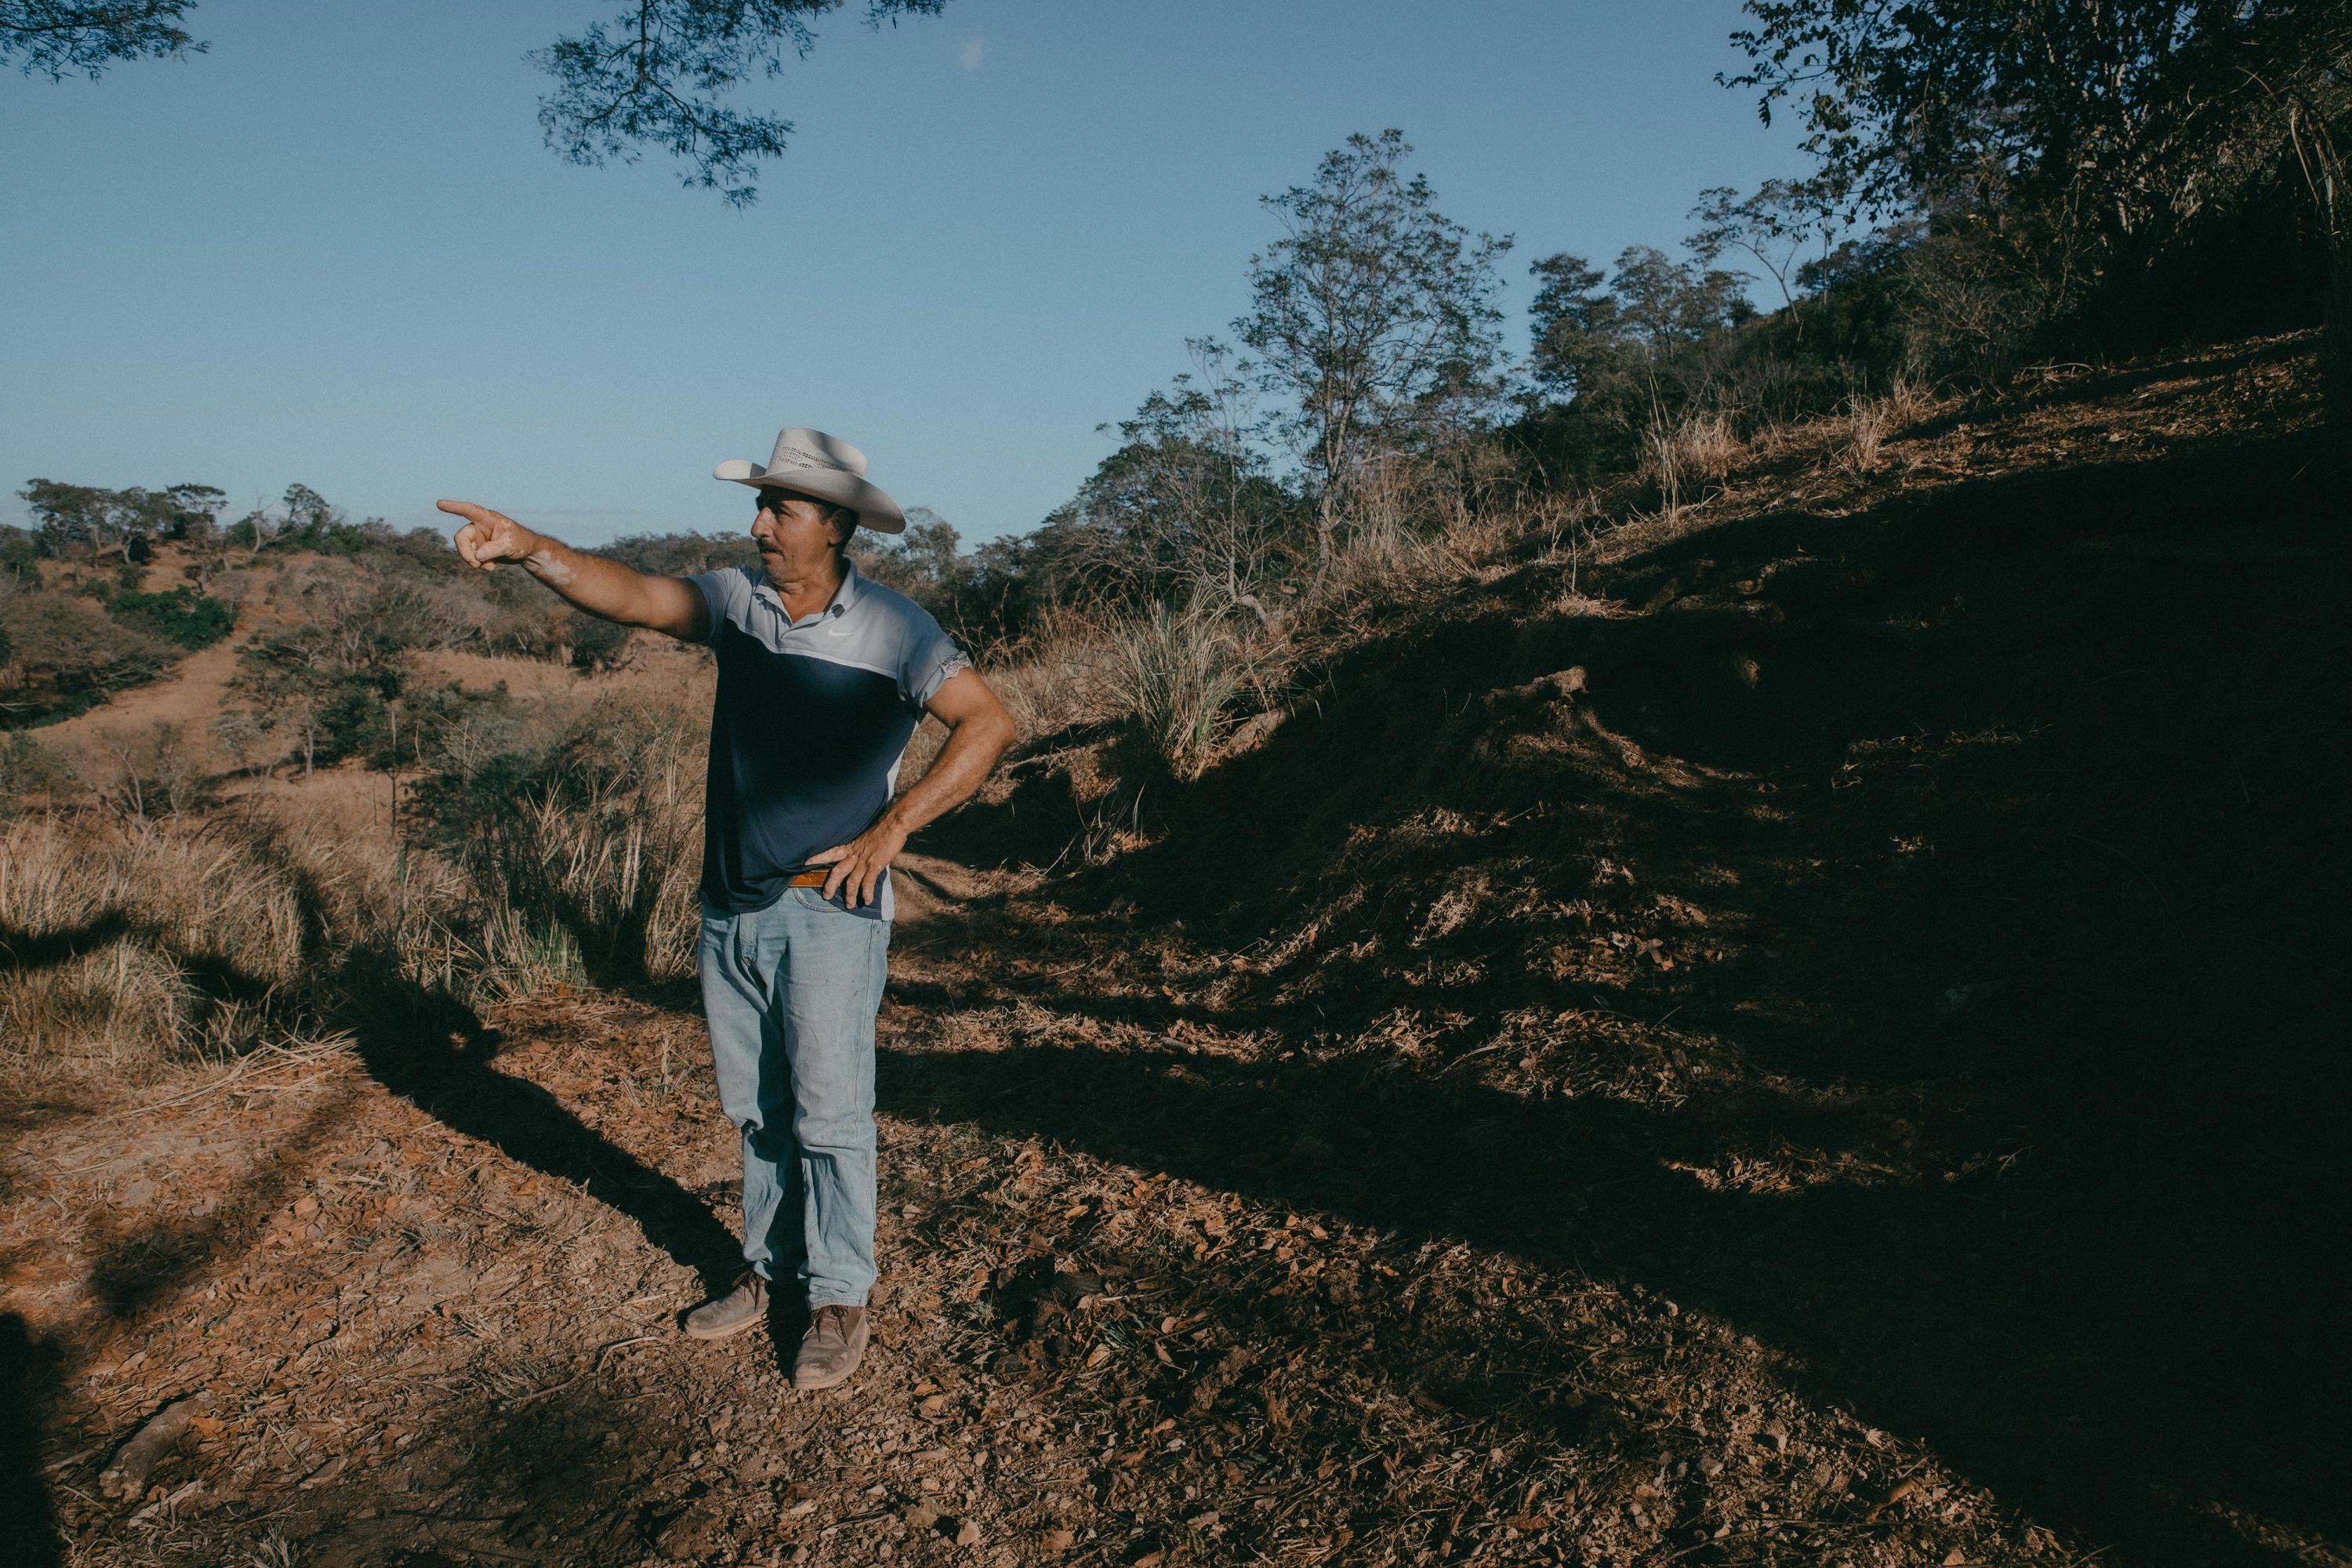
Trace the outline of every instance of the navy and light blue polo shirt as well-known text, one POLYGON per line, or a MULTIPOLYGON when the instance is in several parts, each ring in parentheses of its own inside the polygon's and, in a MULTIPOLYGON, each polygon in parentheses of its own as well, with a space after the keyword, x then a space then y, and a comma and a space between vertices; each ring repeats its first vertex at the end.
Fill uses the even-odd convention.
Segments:
MULTIPOLYGON (((709 741, 702 896, 714 910, 748 913, 774 904, 813 855, 849 842, 877 821, 892 796, 899 762, 924 709, 942 683, 971 662, 929 614, 903 595, 864 577, 846 561, 845 579, 826 609, 795 621, 757 568, 729 568, 688 577, 705 600, 719 673, 709 741)), ((886 874, 877 901, 854 910, 869 918, 890 919, 894 901, 886 874)))

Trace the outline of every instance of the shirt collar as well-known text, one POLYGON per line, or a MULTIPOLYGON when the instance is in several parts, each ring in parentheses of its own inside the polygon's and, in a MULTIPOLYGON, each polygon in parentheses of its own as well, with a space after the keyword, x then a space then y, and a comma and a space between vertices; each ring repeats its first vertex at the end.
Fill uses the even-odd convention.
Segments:
POLYGON ((819 620, 840 617, 845 615, 863 592, 865 581, 853 557, 845 552, 842 557, 843 579, 824 611, 806 623, 793 623, 778 591, 763 577, 753 585, 755 594, 764 597, 780 612, 784 614, 788 624, 814 624, 819 620))
POLYGON ((829 614, 845 614, 863 593, 864 580, 853 557, 845 552, 842 557, 844 571, 843 580, 829 606, 829 614))

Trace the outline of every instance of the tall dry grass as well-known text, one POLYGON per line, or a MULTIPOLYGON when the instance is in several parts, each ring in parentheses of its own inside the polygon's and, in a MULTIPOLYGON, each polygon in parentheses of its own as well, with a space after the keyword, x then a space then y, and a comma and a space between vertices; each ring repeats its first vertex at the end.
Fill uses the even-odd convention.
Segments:
POLYGON ((1744 447, 1728 416, 1719 411, 1704 411, 1670 416, 1662 410, 1654 410, 1642 434, 1637 481, 1655 487, 1662 514, 1671 519, 1706 500, 1707 485, 1721 486, 1744 447))
POLYGON ((1134 721, 1147 742, 1177 781, 1197 779, 1230 727, 1229 707, 1248 679, 1247 661, 1234 636, 1212 616, 1154 604, 1145 615, 1112 628, 1109 690, 1118 708, 1134 721))
MULTIPOLYGON (((989 682, 1013 718, 1018 734, 1025 740, 1048 735, 1073 725, 1107 721, 1118 715, 1118 701, 1111 680, 1115 660, 1109 631, 1099 619, 1066 610, 1049 612, 1015 657, 986 673, 989 682)), ((908 770, 920 760, 910 753, 908 770)))
POLYGON ((223 1060, 278 1033, 301 1029, 308 945, 301 890, 296 879, 237 836, 210 827, 42 816, 19 819, 0 831, 0 1070, 8 1074, 113 1071, 142 1076, 163 1062, 223 1060))
POLYGON ((467 856, 488 910, 481 927, 479 984, 486 995, 523 996, 554 984, 578 984, 592 966, 599 973, 665 982, 692 973, 699 915, 697 892, 702 812, 701 752, 676 735, 651 737, 635 747, 630 770, 518 801, 511 812, 488 824, 467 856))
POLYGON ((1873 475, 1884 466, 1886 444, 1900 431, 1918 422, 1933 410, 1934 399, 1922 385, 1906 378, 1897 376, 1885 394, 1872 395, 1858 395, 1849 399, 1835 433, 1834 458, 1838 466, 1856 477, 1873 475))
POLYGON ((691 973, 698 921, 701 741, 682 720, 634 727, 598 709, 583 721, 583 744, 557 756, 544 779, 470 828, 456 856, 394 840, 380 821, 338 831, 330 815, 251 809, 142 821, 100 808, 21 817, 0 827, 0 1080, 16 1087, 52 1078, 141 1081, 174 1066, 221 1061, 259 1046, 321 1037, 398 997, 441 996, 478 1007, 605 979, 668 981, 691 973))

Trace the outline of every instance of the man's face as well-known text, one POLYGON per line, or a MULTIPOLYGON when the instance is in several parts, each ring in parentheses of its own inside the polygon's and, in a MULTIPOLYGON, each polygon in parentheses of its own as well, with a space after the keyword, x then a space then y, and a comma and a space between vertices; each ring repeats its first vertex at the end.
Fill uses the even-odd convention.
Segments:
POLYGON ((763 488, 758 491, 758 510, 750 531, 759 548, 764 573, 773 584, 781 587, 786 581, 806 578, 843 545, 856 524, 828 521, 827 509, 812 499, 782 489, 763 488))

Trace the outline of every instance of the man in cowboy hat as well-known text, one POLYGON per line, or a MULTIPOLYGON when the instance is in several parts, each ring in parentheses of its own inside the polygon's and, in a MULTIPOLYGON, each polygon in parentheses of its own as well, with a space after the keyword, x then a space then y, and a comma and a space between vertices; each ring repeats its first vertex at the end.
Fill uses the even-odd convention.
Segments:
POLYGON ((792 1268, 812 1310, 793 1369, 800 1388, 835 1387, 854 1372, 868 1339, 865 1305, 875 1277, 874 1030, 895 903, 887 868, 912 832, 970 797, 1013 737, 1013 721, 966 657, 919 605, 860 574, 845 549, 857 526, 897 534, 906 526, 899 506, 865 479, 865 455, 821 431, 785 428, 764 468, 739 459, 719 464, 713 477, 755 489, 759 565, 675 577, 649 574, 568 547, 479 505, 443 500, 440 509, 466 519, 454 542, 464 561, 483 570, 515 562, 575 606, 607 619, 712 646, 719 664, 708 776, 698 968, 722 1107, 742 1133, 745 1270, 730 1290, 686 1315, 685 1332, 699 1339, 727 1338, 763 1321, 775 1267, 792 1268), (893 799, 899 758, 925 710, 941 720, 949 735, 925 776, 893 799))

